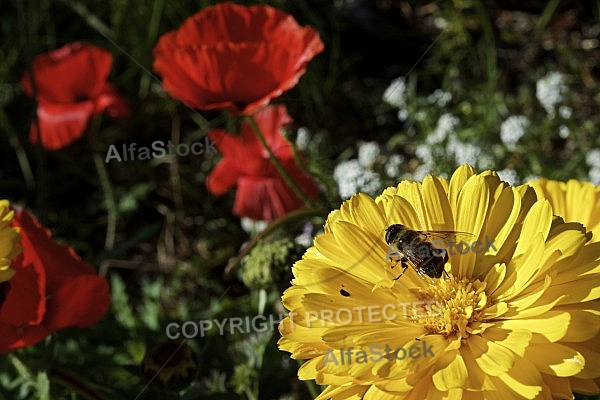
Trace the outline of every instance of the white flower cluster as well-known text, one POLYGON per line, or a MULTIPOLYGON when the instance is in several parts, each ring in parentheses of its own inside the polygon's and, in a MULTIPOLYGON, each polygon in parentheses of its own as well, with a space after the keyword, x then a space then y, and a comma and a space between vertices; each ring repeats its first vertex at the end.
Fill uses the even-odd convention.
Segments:
POLYGON ((424 163, 415 170, 411 178, 415 180, 422 180, 423 177, 432 171, 435 165, 434 159, 437 157, 453 157, 456 165, 469 164, 481 168, 493 168, 493 162, 490 166, 490 157, 487 156, 478 145, 461 141, 455 131, 456 126, 461 122, 456 116, 446 113, 439 117, 435 130, 427 138, 425 144, 417 145, 415 151, 416 157, 424 163), (446 140, 445 147, 438 145, 446 140))
POLYGON ((432 173, 433 169, 433 168, 432 164, 426 163, 425 163, 418 166, 413 173, 411 179, 415 181, 422 181, 428 174, 432 173))
POLYGON ((397 178, 400 174, 400 166, 404 161, 404 157, 398 154, 392 154, 385 165, 385 172, 388 177, 393 178, 397 178))
POLYGON ((438 119, 436 127, 433 133, 429 135, 426 140, 428 144, 435 144, 440 143, 445 140, 448 135, 453 132, 455 128, 459 123, 459 119, 451 114, 445 113, 438 119))
POLYGON ((259 233, 265 229, 268 224, 268 221, 258 220, 254 220, 246 217, 242 217, 240 221, 242 229, 246 232, 250 234, 255 234, 259 233))
POLYGON ((379 176, 376 172, 365 169, 356 158, 351 160, 343 161, 335 167, 333 176, 338 185, 340 197, 343 199, 347 199, 358 192, 364 192, 372 195, 376 195, 380 189, 381 185, 381 181, 379 176))
POLYGON ((374 165, 376 160, 380 153, 379 145, 375 142, 367 142, 363 143, 359 146, 358 153, 358 160, 360 165, 366 168, 370 168, 374 165))
POLYGON ((600 149, 591 149, 586 155, 586 162, 590 169, 588 176, 591 182, 595 185, 600 184, 600 149))
POLYGON ((510 184, 511 186, 515 186, 519 184, 519 179, 518 175, 516 171, 510 168, 505 168, 505 169, 498 171, 497 170, 497 174, 501 180, 506 182, 510 184))
POLYGON ((380 150, 379 145, 375 142, 365 142, 360 145, 358 151, 358 159, 354 159, 342 162, 335 167, 333 176, 338 186, 339 194, 342 199, 347 199, 358 192, 364 192, 375 196, 381 189, 382 183, 379 174, 371 169, 375 163, 380 154, 380 150))
POLYGON ((440 143, 450 136, 455 136, 454 129, 459 122, 459 119, 451 114, 448 113, 444 114, 438 119, 435 130, 427 136, 426 143, 417 145, 415 151, 415 155, 424 163, 416 168, 411 177, 413 180, 420 181, 428 174, 432 171, 435 165, 434 158, 434 153, 435 145, 440 143))
POLYGON ((398 114, 399 120, 403 121, 408 118, 408 111, 406 102, 407 94, 405 79, 404 77, 398 77, 392 81, 388 87, 385 91, 383 95, 383 101, 399 109, 398 114))
POLYGON ((529 127, 530 123, 529 119, 524 116, 520 115, 518 116, 511 116, 506 119, 501 125, 500 130, 500 137, 502 141, 506 146, 510 150, 514 150, 516 144, 525 133, 525 130, 529 127))
POLYGON ((434 92, 427 97, 427 101, 431 104, 435 104, 439 107, 443 107, 447 105, 452 99, 452 94, 449 92, 444 91, 440 89, 436 89, 434 92))
POLYGON ((555 114, 555 106, 565 99, 564 97, 567 92, 564 75, 559 72, 549 72, 544 77, 537 81, 536 86, 536 97, 548 114, 550 118, 553 118, 555 114))
POLYGON ((306 127, 299 127, 297 131, 297 135, 295 143, 299 151, 305 151, 308 147, 311 137, 311 135, 309 131, 306 127))
POLYGON ((434 158, 431 145, 426 144, 418 144, 415 150, 415 155, 422 161, 426 164, 431 164, 433 167, 434 158))
POLYGON ((449 138, 446 148, 448 154, 450 155, 454 154, 456 165, 469 164, 474 166, 478 166, 478 160, 482 153, 481 148, 475 144, 461 141, 455 134, 451 134, 449 138))

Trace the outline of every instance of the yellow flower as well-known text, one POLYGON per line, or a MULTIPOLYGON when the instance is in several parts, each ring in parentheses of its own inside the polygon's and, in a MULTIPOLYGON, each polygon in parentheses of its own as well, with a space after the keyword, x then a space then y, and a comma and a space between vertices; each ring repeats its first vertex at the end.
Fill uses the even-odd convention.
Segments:
POLYGON ((280 349, 291 353, 294 359, 305 360, 298 373, 299 378, 328 386, 317 399, 356 399, 375 400, 398 399, 535 399, 572 398, 572 392, 599 393, 593 378, 600 377, 600 302, 600 243, 589 243, 589 235, 580 224, 566 223, 555 217, 548 201, 538 200, 533 189, 525 186, 514 188, 503 182, 491 170, 478 174, 469 166, 461 166, 449 181, 430 175, 422 183, 403 181, 395 188, 387 188, 376 200, 364 194, 356 194, 328 216, 324 231, 293 268, 294 280, 281 299, 290 313, 280 324, 280 349), (454 231, 486 246, 474 245, 470 249, 446 243, 449 258, 444 268, 449 277, 421 279, 412 267, 397 280, 399 273, 386 241, 386 229, 392 224, 403 224, 412 230, 454 231))
POLYGON ((534 188, 538 197, 547 199, 550 203, 553 209, 554 214, 560 216, 567 222, 580 222, 586 227, 588 231, 592 231, 594 235, 591 240, 595 242, 600 241, 600 186, 595 186, 589 182, 581 182, 574 180, 562 182, 542 178, 526 183, 534 188))
POLYGON ((9 280, 13 276, 15 271, 10 268, 11 260, 20 254, 21 248, 17 245, 20 240, 18 229, 10 226, 14 213, 10 208, 10 203, 6 200, 0 200, 0 283, 9 280))

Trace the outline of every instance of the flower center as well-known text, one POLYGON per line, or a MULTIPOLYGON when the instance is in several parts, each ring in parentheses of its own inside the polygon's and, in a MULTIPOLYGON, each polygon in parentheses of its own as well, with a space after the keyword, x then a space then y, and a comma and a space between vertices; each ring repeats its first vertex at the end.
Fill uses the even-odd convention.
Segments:
POLYGON ((488 302, 488 297, 485 292, 486 283, 479 280, 473 281, 466 279, 459 279, 452 276, 449 278, 436 280, 435 284, 428 285, 424 288, 419 290, 419 298, 431 304, 431 308, 424 318, 417 318, 412 321, 423 325, 431 334, 440 334, 448 336, 454 333, 464 338, 469 337, 471 330, 469 324, 480 321, 480 315, 486 307, 488 302))

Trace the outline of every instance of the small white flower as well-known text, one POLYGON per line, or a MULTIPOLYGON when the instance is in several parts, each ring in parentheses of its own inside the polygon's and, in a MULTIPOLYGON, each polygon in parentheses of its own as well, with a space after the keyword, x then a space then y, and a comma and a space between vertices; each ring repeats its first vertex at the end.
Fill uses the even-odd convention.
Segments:
POLYGON ((404 161, 404 157, 398 154, 392 154, 385 165, 385 172, 388 177, 393 178, 397 178, 400 173, 400 166, 404 161))
POLYGON ((444 91, 440 89, 436 89, 434 92, 427 97, 427 101, 431 104, 435 104, 439 107, 443 107, 447 105, 452 99, 452 94, 449 92, 444 91))
POLYGON ((499 176, 501 180, 506 182, 510 184, 512 186, 518 185, 519 184, 519 180, 517 172, 514 170, 509 168, 505 168, 505 169, 498 171, 497 172, 498 177, 499 176))
POLYGON ((444 30, 449 26, 449 22, 445 19, 441 17, 435 17, 433 20, 433 24, 436 28, 440 30, 444 30))
POLYGON ((586 161, 587 165, 591 167, 600 168, 600 149, 593 149, 586 153, 586 161))
POLYGON ((421 110, 422 111, 418 111, 415 116, 415 119, 419 121, 423 121, 427 118, 427 114, 426 112, 421 110))
POLYGON ((433 167, 430 163, 426 163, 418 166, 412 175, 412 179, 415 181, 422 181, 425 177, 426 176, 431 173, 433 167))
POLYGON ((495 164, 494 160, 490 155, 486 154, 481 154, 478 159, 477 166, 482 170, 495 169, 495 164))
POLYGON ((404 77, 398 77, 392 81, 388 87, 384 92, 383 97, 383 101, 399 109, 397 117, 401 121, 405 121, 409 115, 406 102, 407 98, 406 82, 404 77))
POLYGON ((340 196, 343 199, 347 199, 359 191, 365 192, 371 195, 376 195, 381 186, 381 181, 379 175, 373 171, 369 171, 363 168, 357 159, 353 159, 351 160, 342 162, 335 167, 333 176, 337 183, 340 196))
POLYGON ((481 154, 481 149, 477 146, 471 143, 467 143, 461 142, 459 146, 458 142, 455 148, 455 158, 457 165, 468 164, 472 165, 476 165, 478 159, 481 154))
POLYGON ((459 119, 451 114, 445 113, 438 119, 436 127, 433 133, 429 135, 426 140, 428 144, 436 144, 442 142, 447 137, 449 133, 454 132, 454 129, 459 122, 459 119))
POLYGON ((393 106, 401 109, 405 108, 406 104, 406 85, 404 77, 400 77, 393 80, 385 91, 383 95, 383 101, 393 106))
POLYGON ((560 125, 559 130, 559 135, 562 139, 566 139, 570 136, 570 132, 569 128, 565 125, 560 125))
POLYGON ((528 182, 540 179, 540 177, 536 175, 528 175, 528 176, 524 178, 523 182, 525 183, 529 183, 528 182))
POLYGON ((408 111, 407 109, 401 109, 400 111, 399 109, 397 116, 400 121, 405 121, 408 117, 409 116, 408 111))
POLYGON ((589 174, 589 178, 591 182, 595 185, 599 185, 600 183, 600 168, 598 167, 594 167, 590 169, 589 174))
POLYGON ((446 153, 451 156, 454 155, 455 161, 457 165, 468 164, 475 166, 478 160, 482 153, 481 149, 477 146, 471 143, 467 143, 460 140, 455 133, 451 133, 448 138, 448 141, 446 145, 446 153))
POLYGON ((381 190, 382 183, 380 177, 376 172, 370 171, 366 171, 361 177, 359 181, 360 190, 372 196, 376 196, 381 190))
POLYGON ((563 100, 567 90, 564 77, 560 72, 549 72, 544 77, 537 81, 536 86, 536 97, 551 118, 553 118, 555 113, 555 106, 563 100))
POLYGON ((558 110, 560 116, 565 119, 569 119, 572 115, 572 108, 567 106, 560 106, 558 110))
POLYGON ((301 151, 305 151, 308 147, 311 138, 311 134, 310 133, 306 127, 299 127, 297 131, 296 144, 297 148, 301 151))
POLYGON ((242 229, 246 232, 250 234, 255 234, 259 233, 265 229, 268 224, 268 221, 256 220, 251 219, 246 217, 242 217, 240 221, 242 229))
POLYGON ((365 142, 360 145, 358 149, 358 159, 360 164, 365 168, 371 168, 374 164, 376 160, 380 153, 379 145, 375 142, 365 142))
POLYGON ((305 233, 303 233, 295 237, 294 241, 298 244, 302 246, 307 248, 310 247, 313 243, 313 238, 311 234, 305 233))
POLYGON ((302 246, 307 248, 311 246, 313 243, 313 238, 314 240, 313 233, 314 229, 311 223, 306 223, 304 227, 303 232, 299 235, 295 237, 294 241, 298 244, 302 246))
POLYGON ((524 116, 510 116, 501 124, 500 131, 500 137, 502 141, 510 151, 515 148, 515 145, 525 133, 526 128, 528 128, 530 123, 528 118, 524 116))
POLYGON ((421 144, 416 147, 415 152, 416 156, 421 160, 426 163, 432 163, 433 161, 433 156, 432 151, 430 146, 425 144, 421 144))
POLYGON ((446 153, 449 155, 454 155, 458 149, 456 148, 463 144, 462 143, 454 132, 452 132, 448 137, 448 141, 446 145, 446 153))

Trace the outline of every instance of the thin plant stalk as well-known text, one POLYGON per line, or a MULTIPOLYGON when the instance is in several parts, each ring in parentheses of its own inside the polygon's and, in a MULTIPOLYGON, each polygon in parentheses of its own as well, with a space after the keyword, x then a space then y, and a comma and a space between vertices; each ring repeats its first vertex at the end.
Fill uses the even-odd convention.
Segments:
POLYGON ((267 143, 260 129, 253 116, 248 116, 247 120, 253 131, 255 135, 261 143, 261 144, 269 154, 269 158, 279 173, 282 178, 286 183, 294 192, 307 206, 312 206, 312 202, 310 199, 291 177, 289 174, 283 167, 267 143))
MULTIPOLYGON (((104 250, 109 252, 113 249, 115 240, 116 230, 116 225, 118 217, 118 211, 113 190, 109 179, 105 164, 100 155, 94 154, 93 156, 96 169, 104 195, 107 209, 107 224, 104 250)), ((99 271, 99 276, 105 276, 108 268, 108 261, 106 260, 101 263, 99 271)))
POLYGON ((99 394, 89 385, 82 381, 72 374, 60 369, 55 368, 50 371, 50 377, 51 381, 55 382, 67 388, 81 396, 85 399, 90 400, 108 400, 107 398, 99 394))
POLYGON ((29 34, 26 22, 24 0, 17 0, 17 8, 19 32, 21 45, 26 63, 32 94, 32 123, 36 129, 37 135, 36 157, 37 161, 36 176, 37 174, 37 215, 41 223, 46 222, 47 211, 46 206, 46 163, 47 155, 42 143, 40 126, 37 114, 37 86, 35 80, 33 66, 33 59, 30 47, 29 34))
POLYGON ((16 133, 14 128, 10 122, 8 117, 3 109, 0 109, 0 125, 6 133, 8 137, 9 143, 15 152, 21 170, 26 184, 27 188, 31 190, 35 187, 35 180, 29 160, 25 151, 16 133))
MULTIPOLYGON (((101 117, 97 117, 92 120, 91 128, 88 133, 90 145, 95 167, 103 193, 107 210, 107 222, 104 249, 107 253, 113 250, 116 236, 116 228, 118 217, 118 208, 116 203, 115 196, 109 177, 105 162, 102 157, 97 151, 95 138, 100 126, 101 117)), ((100 265, 99 272, 99 276, 106 276, 108 268, 108 260, 103 260, 100 265)))

